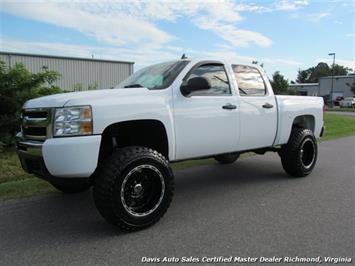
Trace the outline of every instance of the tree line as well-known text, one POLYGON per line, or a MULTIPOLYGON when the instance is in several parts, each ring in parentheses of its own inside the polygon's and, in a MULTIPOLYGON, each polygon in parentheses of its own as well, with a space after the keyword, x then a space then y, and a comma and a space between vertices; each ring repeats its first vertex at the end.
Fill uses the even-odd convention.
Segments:
MULTIPOLYGON (((321 77, 332 76, 346 75, 351 73, 352 69, 336 64, 333 66, 329 66, 327 63, 321 62, 316 65, 316 66, 303 70, 300 69, 296 78, 296 82, 290 81, 283 76, 278 70, 272 76, 272 80, 270 80, 272 86, 275 94, 293 94, 296 92, 289 91, 288 87, 291 82, 291 84, 300 83, 318 83, 321 77)), ((353 93, 355 94, 355 81, 353 84, 349 84, 353 93)))

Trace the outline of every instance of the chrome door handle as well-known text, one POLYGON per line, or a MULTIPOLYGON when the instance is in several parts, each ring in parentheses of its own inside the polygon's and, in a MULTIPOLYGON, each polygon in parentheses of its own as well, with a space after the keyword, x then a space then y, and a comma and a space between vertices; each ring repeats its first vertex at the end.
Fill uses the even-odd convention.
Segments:
POLYGON ((273 108, 273 105, 269 103, 264 103, 266 104, 262 105, 263 108, 267 108, 268 109, 273 108))

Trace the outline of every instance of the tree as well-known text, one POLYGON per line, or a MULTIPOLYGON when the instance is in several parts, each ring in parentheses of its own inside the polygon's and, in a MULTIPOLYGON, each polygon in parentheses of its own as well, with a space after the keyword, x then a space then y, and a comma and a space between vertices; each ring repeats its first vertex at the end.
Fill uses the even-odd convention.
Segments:
POLYGON ((346 75, 352 70, 348 68, 337 64, 334 64, 336 65, 329 67, 328 63, 320 62, 317 66, 308 68, 309 69, 303 70, 299 69, 296 81, 299 83, 318 83, 320 77, 330 76, 335 75, 346 75))
POLYGON ((288 86, 289 86, 287 78, 286 80, 283 75, 281 75, 279 71, 277 71, 273 74, 272 78, 271 83, 273 90, 275 94, 288 94, 288 86))
POLYGON ((50 71, 45 69, 41 72, 37 73, 32 73, 28 70, 27 70, 23 64, 17 64, 11 68, 7 67, 4 62, 0 61, 0 146, 8 146, 14 144, 14 135, 19 129, 19 117, 22 106, 27 100, 38 97, 62 92, 61 89, 53 84, 60 76, 60 74, 54 71, 50 71))

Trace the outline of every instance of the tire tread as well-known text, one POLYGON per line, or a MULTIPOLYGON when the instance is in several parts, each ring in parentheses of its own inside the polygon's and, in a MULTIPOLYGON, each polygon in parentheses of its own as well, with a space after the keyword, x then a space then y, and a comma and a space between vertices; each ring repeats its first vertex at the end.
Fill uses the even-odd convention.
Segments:
POLYGON ((113 207, 112 199, 114 191, 115 181, 117 177, 121 174, 129 163, 135 160, 144 158, 148 156, 162 163, 168 170, 170 175, 173 176, 172 171, 167 160, 166 160, 164 156, 156 151, 149 148, 136 146, 131 146, 118 149, 99 166, 98 176, 95 177, 94 190, 93 189, 94 197, 94 201, 97 208, 101 215, 110 223, 126 231, 136 231, 150 226, 159 221, 168 209, 172 199, 174 191, 174 179, 170 178, 170 182, 171 191, 167 191, 169 194, 167 198, 167 208, 165 208, 161 214, 144 226, 131 225, 119 218, 113 207))

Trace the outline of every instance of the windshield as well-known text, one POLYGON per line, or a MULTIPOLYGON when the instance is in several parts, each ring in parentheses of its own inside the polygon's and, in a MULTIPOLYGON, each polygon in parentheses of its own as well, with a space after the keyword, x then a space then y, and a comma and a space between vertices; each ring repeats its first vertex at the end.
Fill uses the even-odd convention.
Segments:
POLYGON ((125 80, 116 86, 115 88, 123 88, 144 87, 153 90, 165 89, 165 88, 169 87, 178 75, 189 62, 190 61, 173 61, 152 65, 144 68, 136 72, 125 80))

